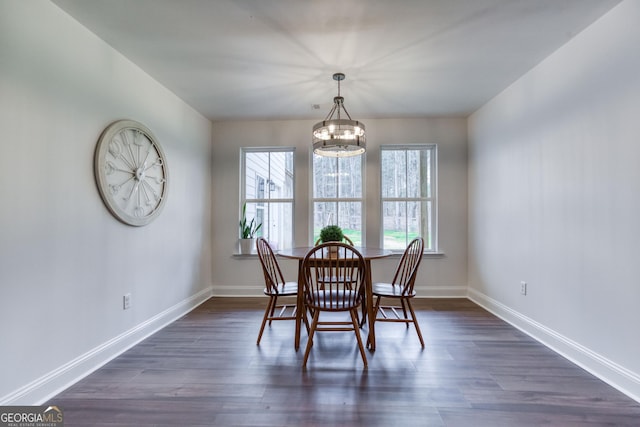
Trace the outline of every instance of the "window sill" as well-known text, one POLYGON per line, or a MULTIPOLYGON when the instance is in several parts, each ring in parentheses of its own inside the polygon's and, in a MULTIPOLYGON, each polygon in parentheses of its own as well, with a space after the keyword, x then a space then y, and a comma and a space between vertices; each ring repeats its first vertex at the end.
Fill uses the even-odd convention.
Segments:
MULTIPOLYGON (((446 256, 445 252, 437 251, 433 252, 423 252, 422 257, 425 258, 441 258, 446 256)), ((403 250, 399 250, 397 251, 392 251, 392 253, 391 257, 402 256, 404 252, 403 250)))
POLYGON ((440 258, 445 257, 446 254, 443 252, 439 251, 436 251, 432 252, 425 252, 423 253, 423 257, 430 258, 440 258))

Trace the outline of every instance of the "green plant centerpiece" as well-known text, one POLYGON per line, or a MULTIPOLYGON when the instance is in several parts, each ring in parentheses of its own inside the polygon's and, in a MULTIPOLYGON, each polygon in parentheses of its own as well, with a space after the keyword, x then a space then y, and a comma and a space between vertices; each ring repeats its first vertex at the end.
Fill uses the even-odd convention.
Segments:
MULTIPOLYGON (((328 225, 321 229, 320 234, 320 240, 322 243, 333 242, 343 242, 344 236, 342 229, 336 225, 328 225)), ((337 257, 337 247, 329 247, 329 257, 337 257)))
POLYGON ((335 225, 328 225, 321 229, 320 234, 320 239, 322 243, 330 242, 334 241, 338 242, 342 242, 344 238, 344 235, 342 230, 339 226, 335 225))
POLYGON ((254 217, 249 223, 247 223, 246 212, 246 202, 243 205, 241 219, 239 223, 240 229, 240 250, 242 254, 246 254, 251 253, 255 245, 255 237, 257 232, 261 227, 263 223, 257 224, 254 217))

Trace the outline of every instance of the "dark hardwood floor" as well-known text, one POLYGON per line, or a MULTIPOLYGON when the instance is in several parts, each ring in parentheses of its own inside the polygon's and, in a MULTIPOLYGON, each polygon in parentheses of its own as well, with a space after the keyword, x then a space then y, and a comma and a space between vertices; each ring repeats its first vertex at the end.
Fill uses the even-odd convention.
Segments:
POLYGON ((432 299, 414 300, 426 345, 423 351, 414 330, 399 324, 377 324, 377 351, 367 353, 370 368, 364 369, 352 333, 320 333, 315 340, 306 372, 301 369, 306 333, 297 353, 293 347, 294 322, 276 322, 266 328, 260 347, 255 344, 266 298, 214 298, 125 353, 48 402, 63 407, 66 426, 390 426, 640 426, 640 404, 614 389, 466 299, 432 299))

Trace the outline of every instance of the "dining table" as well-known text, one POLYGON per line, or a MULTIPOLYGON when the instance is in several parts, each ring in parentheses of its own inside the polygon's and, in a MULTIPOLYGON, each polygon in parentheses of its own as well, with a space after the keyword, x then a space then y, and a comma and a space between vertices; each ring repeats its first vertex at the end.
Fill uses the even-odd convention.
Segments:
MULTIPOLYGON (((393 255, 392 251, 381 248, 353 246, 361 254, 365 262, 365 299, 364 299, 366 318, 368 322, 368 333, 367 348, 372 351, 375 351, 376 344, 375 339, 375 323, 374 300, 372 292, 371 260, 384 258, 393 255)), ((301 325, 306 311, 304 307, 303 261, 308 252, 315 247, 292 247, 294 248, 282 249, 277 252, 280 257, 298 260, 298 286, 297 299, 296 320, 294 345, 296 352, 300 347, 301 325)))

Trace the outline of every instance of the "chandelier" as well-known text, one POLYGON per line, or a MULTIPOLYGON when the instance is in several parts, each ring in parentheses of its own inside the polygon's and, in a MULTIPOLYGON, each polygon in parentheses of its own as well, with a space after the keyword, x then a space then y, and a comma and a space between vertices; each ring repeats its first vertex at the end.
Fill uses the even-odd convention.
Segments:
POLYGON ((344 99, 340 94, 340 82, 345 79, 345 74, 341 73, 335 73, 332 78, 338 82, 338 96, 334 97, 334 104, 328 115, 323 121, 316 123, 313 127, 312 139, 314 153, 322 156, 333 157, 343 157, 359 155, 364 153, 366 149, 366 143, 365 128, 364 124, 356 120, 352 120, 344 105, 344 99), (343 110, 348 119, 341 118, 343 110))

